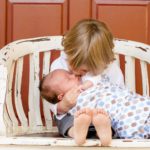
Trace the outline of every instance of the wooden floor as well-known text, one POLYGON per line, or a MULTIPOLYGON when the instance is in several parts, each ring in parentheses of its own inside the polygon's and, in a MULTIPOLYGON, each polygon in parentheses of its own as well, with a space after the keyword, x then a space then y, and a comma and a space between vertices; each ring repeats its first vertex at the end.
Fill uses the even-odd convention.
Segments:
POLYGON ((16 145, 0 145, 0 150, 150 150, 150 148, 115 148, 109 147, 111 148, 106 147, 108 148, 102 147, 63 147, 65 146, 58 147, 54 146, 56 147, 46 146, 26 146, 20 145, 22 146, 16 145))

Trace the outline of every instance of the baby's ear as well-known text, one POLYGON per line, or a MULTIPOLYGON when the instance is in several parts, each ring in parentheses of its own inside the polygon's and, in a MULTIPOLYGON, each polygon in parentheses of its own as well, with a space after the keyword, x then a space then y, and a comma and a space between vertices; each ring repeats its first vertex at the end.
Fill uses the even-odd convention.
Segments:
POLYGON ((62 93, 58 95, 57 98, 60 102, 63 98, 64 96, 64 93, 63 95, 62 93))

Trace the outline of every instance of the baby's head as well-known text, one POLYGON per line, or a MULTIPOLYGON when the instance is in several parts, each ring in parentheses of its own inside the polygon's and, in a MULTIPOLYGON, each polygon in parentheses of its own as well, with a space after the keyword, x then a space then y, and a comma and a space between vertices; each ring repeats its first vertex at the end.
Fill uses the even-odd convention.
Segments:
POLYGON ((49 102, 54 104, 58 102, 62 99, 66 92, 67 92, 72 88, 79 85, 80 83, 80 82, 79 78, 72 74, 67 71, 60 69, 58 69, 51 72, 47 75, 41 80, 40 85, 39 87, 41 96, 49 102))

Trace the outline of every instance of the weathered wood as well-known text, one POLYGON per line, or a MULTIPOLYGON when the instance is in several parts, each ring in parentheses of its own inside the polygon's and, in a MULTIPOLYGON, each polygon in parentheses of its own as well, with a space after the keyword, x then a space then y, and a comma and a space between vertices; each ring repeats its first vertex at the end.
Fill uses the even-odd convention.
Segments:
POLYGON ((40 105, 39 92, 38 88, 39 84, 39 55, 37 52, 30 55, 30 69, 29 86, 29 123, 31 130, 42 130, 42 126, 43 126, 41 118, 40 109, 40 105))
POLYGON ((22 76, 23 70, 23 58, 19 58, 21 59, 18 59, 16 67, 16 72, 15 87, 15 103, 16 109, 19 119, 21 123, 21 127, 22 125, 25 129, 28 125, 28 121, 25 114, 23 107, 21 93, 22 76))
MULTIPOLYGON (((50 130, 52 129, 52 116, 51 118, 49 103, 43 99, 42 98, 44 113, 46 125, 46 128, 50 130)), ((50 61, 51 53, 50 52, 46 52, 44 53, 43 62, 43 68, 42 77, 43 77, 49 73, 50 71, 50 61)))
POLYGON ((120 62, 119 55, 117 54, 115 54, 115 60, 116 58, 115 62, 116 62, 118 66, 120 66, 120 62))
POLYGON ((142 85, 143 91, 143 95, 149 95, 149 85, 148 76, 148 72, 147 63, 143 61, 140 61, 141 68, 142 78, 142 85))
POLYGON ((135 92, 135 86, 136 88, 135 81, 135 59, 134 58, 129 56, 125 56, 125 83, 126 85, 130 90, 135 92))
MULTIPOLYGON (((18 127, 17 129, 18 125, 18 121, 16 116, 14 110, 12 102, 12 86, 14 71, 15 66, 15 62, 12 62, 10 70, 8 70, 8 78, 7 83, 8 89, 7 87, 6 101, 6 105, 8 113, 8 118, 10 118, 9 121, 11 121, 12 126, 9 128, 13 128, 9 130, 12 131, 12 134, 17 134, 18 132, 18 127)), ((9 65, 8 67, 10 67, 9 65)))
POLYGON ((143 95, 145 95, 149 96, 149 85, 148 72, 147 68, 148 69, 146 65, 149 64, 150 64, 150 46, 147 44, 142 43, 133 41, 117 39, 113 42, 115 43, 114 52, 117 54, 121 54, 125 56, 125 62, 126 60, 125 69, 125 82, 128 88, 134 91, 135 91, 135 86, 136 88, 135 81, 135 59, 136 59, 140 60, 141 68, 142 81, 143 87, 143 95))
POLYGON ((122 54, 123 55, 128 56, 139 59, 140 60, 147 62, 149 65, 150 63, 150 46, 147 44, 142 43, 138 42, 137 42, 126 40, 117 39, 113 42, 115 43, 114 52, 118 54, 122 54))
POLYGON ((6 87, 7 77, 7 68, 1 65, 0 66, 0 130, 1 128, 0 133, 0 135, 5 135, 7 131, 7 128, 4 121, 4 117, 5 111, 4 113, 5 101, 6 91, 7 85, 6 87))
MULTIPOLYGON (((75 142, 72 138, 61 138, 43 137, 0 137, 0 144, 11 145, 41 145, 54 146, 52 147, 59 146, 69 146, 78 147, 75 142)), ((138 148, 141 147, 145 148, 150 147, 150 140, 131 140, 133 139, 127 140, 113 139, 110 145, 108 146, 113 147, 123 147, 121 148, 130 147, 134 147, 138 148)), ((96 146, 101 146, 100 140, 96 139, 91 140, 87 139, 85 144, 80 147, 87 146, 91 147, 96 146)))

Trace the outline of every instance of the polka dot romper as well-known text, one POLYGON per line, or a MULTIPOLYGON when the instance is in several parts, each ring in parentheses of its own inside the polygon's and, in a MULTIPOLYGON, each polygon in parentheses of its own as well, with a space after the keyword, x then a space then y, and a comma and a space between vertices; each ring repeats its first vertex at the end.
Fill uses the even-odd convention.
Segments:
POLYGON ((69 113, 73 115, 76 111, 82 108, 88 107, 89 108, 103 108, 108 114, 110 118, 112 127, 115 131, 116 137, 121 138, 139 138, 146 139, 150 138, 150 99, 149 97, 145 97, 130 91, 126 88, 122 88, 116 85, 111 84, 107 79, 108 78, 102 78, 102 80, 96 85, 81 93, 78 98, 76 106, 72 108, 69 112, 69 113))

